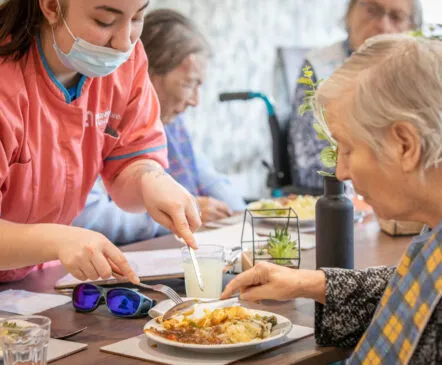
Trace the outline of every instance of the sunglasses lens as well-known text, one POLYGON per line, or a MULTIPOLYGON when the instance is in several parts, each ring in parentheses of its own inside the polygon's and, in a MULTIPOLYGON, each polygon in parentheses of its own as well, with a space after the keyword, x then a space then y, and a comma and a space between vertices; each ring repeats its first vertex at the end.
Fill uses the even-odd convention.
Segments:
POLYGON ((110 310, 114 315, 121 316, 129 316, 134 315, 137 311, 139 307, 141 298, 137 293, 132 291, 128 289, 120 288, 108 290, 107 297, 107 303, 110 310))
POLYGON ((98 289, 94 285, 88 284, 80 284, 74 289, 73 298, 73 303, 74 307, 80 310, 86 311, 94 309, 98 303, 100 299, 100 293, 98 289))

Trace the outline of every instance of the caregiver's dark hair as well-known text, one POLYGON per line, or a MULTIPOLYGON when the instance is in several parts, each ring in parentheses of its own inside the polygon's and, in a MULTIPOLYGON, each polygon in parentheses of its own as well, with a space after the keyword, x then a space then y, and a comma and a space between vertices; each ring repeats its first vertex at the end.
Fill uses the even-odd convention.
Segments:
MULTIPOLYGON (((42 23, 45 21, 43 14, 40 8, 39 0, 9 0, 0 6, 0 57, 7 59, 18 60, 26 54, 35 37, 39 34, 42 23)), ((66 8, 63 0, 60 0, 61 10, 65 14, 66 8)))

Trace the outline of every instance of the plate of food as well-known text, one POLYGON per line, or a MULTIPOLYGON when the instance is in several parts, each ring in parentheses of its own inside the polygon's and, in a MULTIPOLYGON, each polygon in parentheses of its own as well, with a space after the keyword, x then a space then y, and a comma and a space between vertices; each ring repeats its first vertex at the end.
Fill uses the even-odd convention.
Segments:
POLYGON ((164 321, 159 317, 148 322, 144 328, 144 332, 149 339, 159 343, 192 351, 205 352, 214 352, 237 351, 275 341, 287 335, 292 327, 291 321, 285 317, 274 313, 258 310, 247 309, 240 306, 231 306, 212 310, 206 309, 178 316, 164 321))
MULTIPOLYGON (((298 217, 300 226, 315 225, 315 206, 319 197, 316 197, 308 195, 289 195, 288 197, 269 199, 265 199, 249 203, 247 207, 252 212, 255 217, 261 217, 270 222, 285 224, 289 215, 289 208, 292 208, 296 213, 298 217)), ((293 224, 296 222, 296 217, 292 213, 290 216, 290 223, 293 224)))

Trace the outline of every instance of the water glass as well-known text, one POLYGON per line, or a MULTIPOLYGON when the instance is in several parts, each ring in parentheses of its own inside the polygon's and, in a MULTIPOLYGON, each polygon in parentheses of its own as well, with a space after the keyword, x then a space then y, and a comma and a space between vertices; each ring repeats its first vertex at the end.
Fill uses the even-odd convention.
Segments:
POLYGON ((31 316, 16 316, 7 318, 0 320, 0 345, 3 352, 4 360, 4 365, 47 365, 47 349, 49 341, 51 320, 43 316, 33 315, 31 316))
POLYGON ((223 272, 225 264, 224 259, 224 247, 219 245, 205 245, 198 248, 195 252, 199 265, 204 286, 204 291, 200 290, 190 255, 187 247, 185 247, 181 250, 182 254, 183 265, 185 280, 186 293, 187 297, 198 298, 219 298, 222 292, 223 272))

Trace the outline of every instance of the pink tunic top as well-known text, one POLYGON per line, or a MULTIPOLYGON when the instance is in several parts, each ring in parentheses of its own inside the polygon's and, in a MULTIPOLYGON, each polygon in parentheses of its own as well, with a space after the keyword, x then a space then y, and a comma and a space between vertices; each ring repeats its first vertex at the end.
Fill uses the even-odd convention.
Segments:
MULTIPOLYGON (((0 176, 0 207, 1 219, 19 223, 57 223, 69 225, 84 206, 87 196, 99 174, 107 181, 112 181, 125 167, 139 159, 152 159, 167 167, 167 155, 166 140, 162 124, 159 118, 159 103, 147 72, 147 60, 141 41, 137 44, 129 60, 112 74, 102 78, 82 78, 78 86, 76 99, 72 102, 68 92, 55 78, 47 64, 39 40, 37 38, 26 56, 19 61, 0 63, 0 176)), ((25 276, 30 269, 22 269, 15 271, 0 272, 0 281, 16 280, 25 276)))

